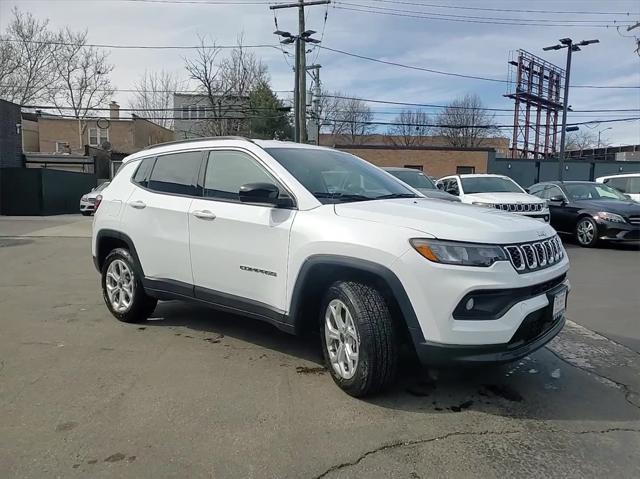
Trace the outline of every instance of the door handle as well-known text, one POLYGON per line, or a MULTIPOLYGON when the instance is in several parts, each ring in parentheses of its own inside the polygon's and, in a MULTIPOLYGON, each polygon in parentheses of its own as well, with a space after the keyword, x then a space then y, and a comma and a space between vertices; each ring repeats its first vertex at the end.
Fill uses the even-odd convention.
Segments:
POLYGON ((192 212, 194 216, 200 219, 207 220, 213 220, 217 217, 216 216, 215 214, 208 210, 196 210, 192 212))
POLYGON ((137 201, 132 201, 130 204, 131 207, 138 209, 143 209, 147 206, 146 205, 143 201, 135 200, 137 201))

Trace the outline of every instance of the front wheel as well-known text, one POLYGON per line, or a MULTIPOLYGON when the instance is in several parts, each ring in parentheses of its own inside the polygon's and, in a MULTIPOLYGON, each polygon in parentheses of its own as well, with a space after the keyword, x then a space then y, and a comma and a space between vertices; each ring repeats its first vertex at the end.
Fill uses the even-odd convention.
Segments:
POLYGON ((576 238, 580 246, 587 247, 593 247, 597 244, 598 240, 598 232, 597 225, 593 219, 589 217, 582 217, 578 222, 576 226, 576 238))
POLYGON ((157 300, 148 296, 145 292, 142 284, 142 280, 136 272, 135 261, 127 249, 117 248, 110 252, 105 261, 102 268, 102 280, 103 298, 112 315, 121 321, 131 323, 145 321, 151 315, 157 304, 157 300))
POLYGON ((377 289, 365 284, 354 282, 339 281, 333 284, 326 292, 321 307, 321 332, 325 362, 335 383, 351 396, 362 397, 374 394, 383 390, 394 382, 397 370, 398 354, 396 331, 387 301, 377 289))
POLYGON ((81 214, 84 216, 90 216, 92 212, 90 211, 81 211, 81 214))

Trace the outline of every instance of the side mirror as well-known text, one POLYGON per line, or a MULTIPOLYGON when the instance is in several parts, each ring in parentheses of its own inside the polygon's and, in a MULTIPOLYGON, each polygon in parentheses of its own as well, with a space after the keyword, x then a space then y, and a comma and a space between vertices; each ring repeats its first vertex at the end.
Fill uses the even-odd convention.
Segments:
POLYGON ((444 190, 444 187, 442 183, 437 183, 436 185, 439 190, 444 190))
POLYGON ((549 200, 550 202, 563 204, 565 203, 565 199, 563 195, 553 195, 549 200))
POLYGON ((268 183, 249 183, 241 186, 239 192, 239 198, 241 202, 246 203, 262 205, 266 205, 285 208, 294 206, 293 200, 287 196, 281 197, 279 189, 274 184, 268 183))

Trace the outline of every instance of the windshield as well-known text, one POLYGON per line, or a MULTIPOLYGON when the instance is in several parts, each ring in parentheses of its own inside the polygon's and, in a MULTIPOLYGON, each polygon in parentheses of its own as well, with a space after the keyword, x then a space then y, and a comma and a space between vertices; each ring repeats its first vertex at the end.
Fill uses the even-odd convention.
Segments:
POLYGON ((429 189, 435 190, 436 187, 432 181, 421 172, 417 170, 412 171, 404 170, 389 170, 388 172, 397 178, 406 183, 414 188, 429 189))
POLYGON ((111 182, 105 182, 103 183, 97 187, 94 191, 97 192, 104 190, 109 184, 111 182))
POLYGON ((322 203, 328 203, 369 200, 387 198, 418 197, 413 192, 378 168, 367 162, 350 154, 334 150, 295 148, 269 148, 265 150, 294 176, 301 183, 322 203))
POLYGON ((524 192, 521 187, 517 185, 514 181, 508 178, 486 176, 484 177, 463 177, 461 178, 464 194, 469 194, 493 192, 505 192, 522 193, 524 192))
POLYGON ((564 188, 569 198, 575 201, 599 199, 600 200, 629 200, 626 196, 614 189, 602 184, 592 183, 565 183, 564 188))

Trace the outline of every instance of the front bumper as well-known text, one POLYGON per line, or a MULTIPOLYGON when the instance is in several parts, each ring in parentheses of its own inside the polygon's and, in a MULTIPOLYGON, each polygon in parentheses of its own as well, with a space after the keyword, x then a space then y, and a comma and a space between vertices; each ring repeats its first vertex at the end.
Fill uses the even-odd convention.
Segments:
POLYGON ((91 212, 95 211, 95 204, 87 201, 82 201, 81 199, 80 204, 80 211, 83 212, 91 212))
POLYGON ((524 319, 509 342, 495 345, 461 345, 445 344, 426 341, 414 344, 418 356, 422 364, 432 366, 455 363, 468 364, 504 363, 514 361, 526 356, 541 348, 556 336, 563 328, 566 320, 564 314, 554 318, 552 313, 553 307, 553 297, 564 290, 569 291, 568 283, 564 282, 546 293, 549 303, 546 307, 529 313, 524 319))
POLYGON ((635 225, 627 223, 622 223, 598 220, 597 219, 599 239, 608 241, 619 242, 640 242, 640 225, 635 225))

